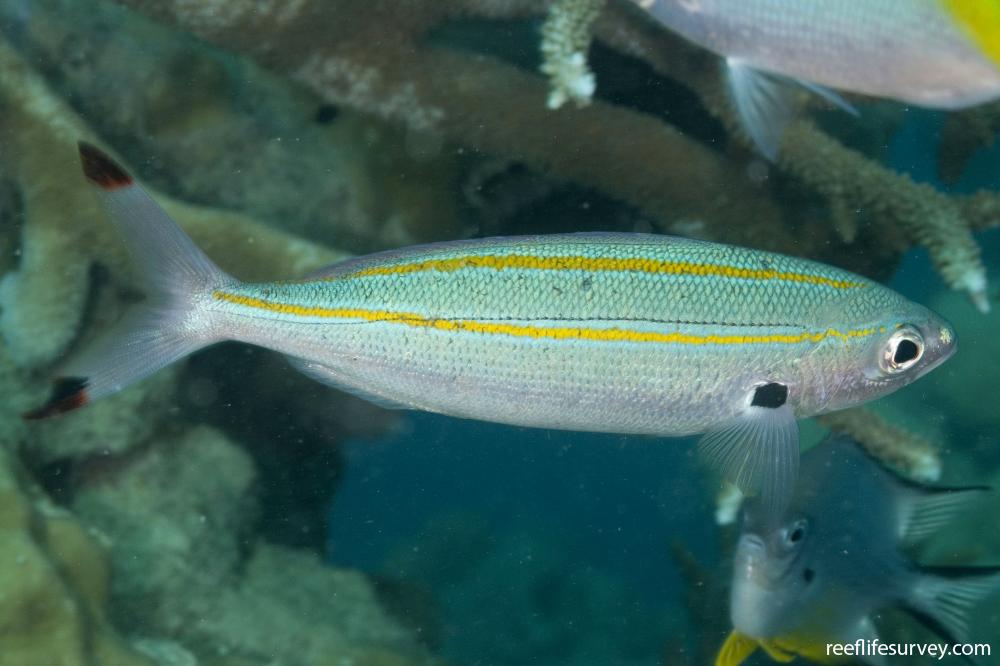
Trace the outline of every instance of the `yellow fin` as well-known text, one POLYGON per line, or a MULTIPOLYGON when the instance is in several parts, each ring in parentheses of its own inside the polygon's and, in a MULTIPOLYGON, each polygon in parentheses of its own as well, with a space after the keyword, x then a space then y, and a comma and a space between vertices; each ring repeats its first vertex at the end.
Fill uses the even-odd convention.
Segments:
POLYGON ((760 641, 760 645, 774 661, 782 663, 790 662, 797 657, 813 662, 827 664, 853 662, 852 658, 827 654, 826 645, 832 641, 814 636, 793 635, 760 641))
POLYGON ((983 52, 1000 67, 1000 0, 940 0, 945 8, 970 35, 983 52))
POLYGON ((715 666, 738 666, 750 656, 757 649, 758 645, 755 640, 739 632, 734 630, 728 636, 722 647, 720 649, 715 661, 715 666))
POLYGON ((789 646, 780 644, 775 640, 762 640, 760 645, 772 660, 781 663, 787 663, 792 661, 797 657, 796 652, 790 650, 789 646))

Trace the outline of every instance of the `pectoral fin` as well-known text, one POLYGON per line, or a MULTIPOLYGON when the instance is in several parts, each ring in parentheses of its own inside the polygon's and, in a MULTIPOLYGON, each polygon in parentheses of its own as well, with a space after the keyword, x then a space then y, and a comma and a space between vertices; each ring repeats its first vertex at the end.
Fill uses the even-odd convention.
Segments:
POLYGON ((742 126, 759 151, 772 162, 776 160, 782 135, 785 129, 796 116, 795 92, 797 84, 853 115, 858 115, 857 110, 836 92, 814 83, 786 78, 755 69, 737 58, 727 58, 726 63, 727 85, 736 111, 742 126))
POLYGON ((706 434, 700 442, 701 453, 705 459, 748 497, 758 496, 767 516, 778 520, 790 501, 797 480, 799 461, 799 440, 797 424, 793 410, 787 403, 787 387, 780 384, 767 384, 757 388, 752 403, 743 414, 721 428, 706 434))

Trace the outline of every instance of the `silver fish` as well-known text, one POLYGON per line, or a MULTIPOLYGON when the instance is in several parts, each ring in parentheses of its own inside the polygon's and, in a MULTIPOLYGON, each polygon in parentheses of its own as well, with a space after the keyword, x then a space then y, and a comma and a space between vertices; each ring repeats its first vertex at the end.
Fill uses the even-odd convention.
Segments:
POLYGON ((745 128, 763 153, 774 160, 784 126, 792 116, 792 106, 783 80, 794 80, 850 110, 850 106, 827 88, 898 100, 916 105, 942 109, 958 109, 1000 98, 1000 5, 993 0, 633 0, 670 29, 725 58, 733 101, 745 128))
POLYGON ((80 145, 84 170, 141 268, 149 299, 88 351, 65 365, 49 403, 27 416, 39 418, 75 408, 113 392, 198 349, 226 339, 247 342, 287 354, 295 367, 317 380, 387 405, 512 424, 563 429, 676 436, 707 433, 703 446, 707 456, 746 492, 766 494, 777 508, 790 496, 798 463, 797 419, 865 402, 905 386, 947 359, 957 346, 952 328, 930 311, 863 277, 806 260, 705 242, 638 234, 587 234, 488 239, 435 244, 351 259, 304 279, 263 284, 243 283, 219 271, 122 168, 93 146, 80 145))
POLYGON ((777 660, 788 661, 795 655, 822 662, 837 661, 826 646, 831 643, 854 644, 879 640, 871 620, 874 612, 893 605, 904 608, 950 643, 965 642, 968 612, 978 600, 1000 588, 1000 567, 925 568, 913 564, 900 548, 939 531, 960 506, 988 488, 933 488, 905 481, 882 468, 847 437, 837 437, 805 453, 796 491, 784 519, 776 526, 753 499, 745 503, 742 527, 734 562, 730 609, 734 630, 718 655, 717 666, 736 666, 760 646, 777 660))

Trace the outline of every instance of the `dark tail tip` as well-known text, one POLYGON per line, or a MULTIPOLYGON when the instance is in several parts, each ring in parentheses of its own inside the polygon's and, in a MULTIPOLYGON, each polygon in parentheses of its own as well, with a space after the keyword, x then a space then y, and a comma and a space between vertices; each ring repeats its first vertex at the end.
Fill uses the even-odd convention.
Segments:
POLYGON ((105 153, 94 145, 80 141, 78 145, 83 170, 86 178, 93 184, 106 190, 113 190, 130 185, 133 181, 130 175, 119 165, 105 153))
POLYGON ((38 420, 74 410, 86 404, 89 400, 86 392, 87 382, 86 378, 69 377, 56 379, 51 396, 45 404, 38 408, 24 413, 21 417, 26 420, 38 420))

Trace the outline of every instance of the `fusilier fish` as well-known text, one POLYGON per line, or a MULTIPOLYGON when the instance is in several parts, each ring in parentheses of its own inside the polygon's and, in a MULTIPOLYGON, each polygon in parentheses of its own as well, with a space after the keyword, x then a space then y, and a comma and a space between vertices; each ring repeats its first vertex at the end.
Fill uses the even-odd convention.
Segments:
POLYGON ((706 433, 705 454, 747 493, 765 493, 776 508, 790 496, 798 463, 797 419, 858 404, 907 385, 951 356, 956 343, 952 328, 928 310, 863 277, 806 260, 718 244, 653 235, 607 233, 499 238, 431 244, 347 260, 305 279, 262 284, 243 283, 221 272, 118 165, 96 148, 81 143, 82 167, 142 270, 148 298, 90 350, 65 365, 49 403, 28 415, 34 419, 70 410, 107 395, 203 347, 224 340, 242 341, 282 352, 300 370, 319 381, 384 404, 523 426, 669 436, 706 433))
POLYGON ((746 129, 763 153, 774 160, 783 129, 793 114, 787 88, 780 79, 793 80, 849 109, 848 104, 824 87, 896 100, 937 109, 958 109, 1000 98, 1000 1, 991 0, 633 0, 670 29, 725 58, 732 100, 746 129))
MULTIPOLYGON (((873 613, 891 606, 902 607, 946 641, 948 645, 967 641, 967 618, 976 602, 1000 588, 1000 567, 918 567, 900 549, 939 531, 958 508, 989 488, 933 488, 900 479, 869 458, 852 439, 837 437, 805 453, 795 493, 783 519, 775 524, 756 500, 745 501, 741 532, 735 556, 731 594, 731 617, 734 629, 717 656, 716 666, 737 666, 760 647, 777 661, 786 662, 798 656, 824 663, 854 661, 853 657, 827 650, 827 644, 849 644, 869 650, 880 641, 872 621, 873 613)), ((888 661, 877 653, 856 655, 870 664, 884 664, 888 661)))

